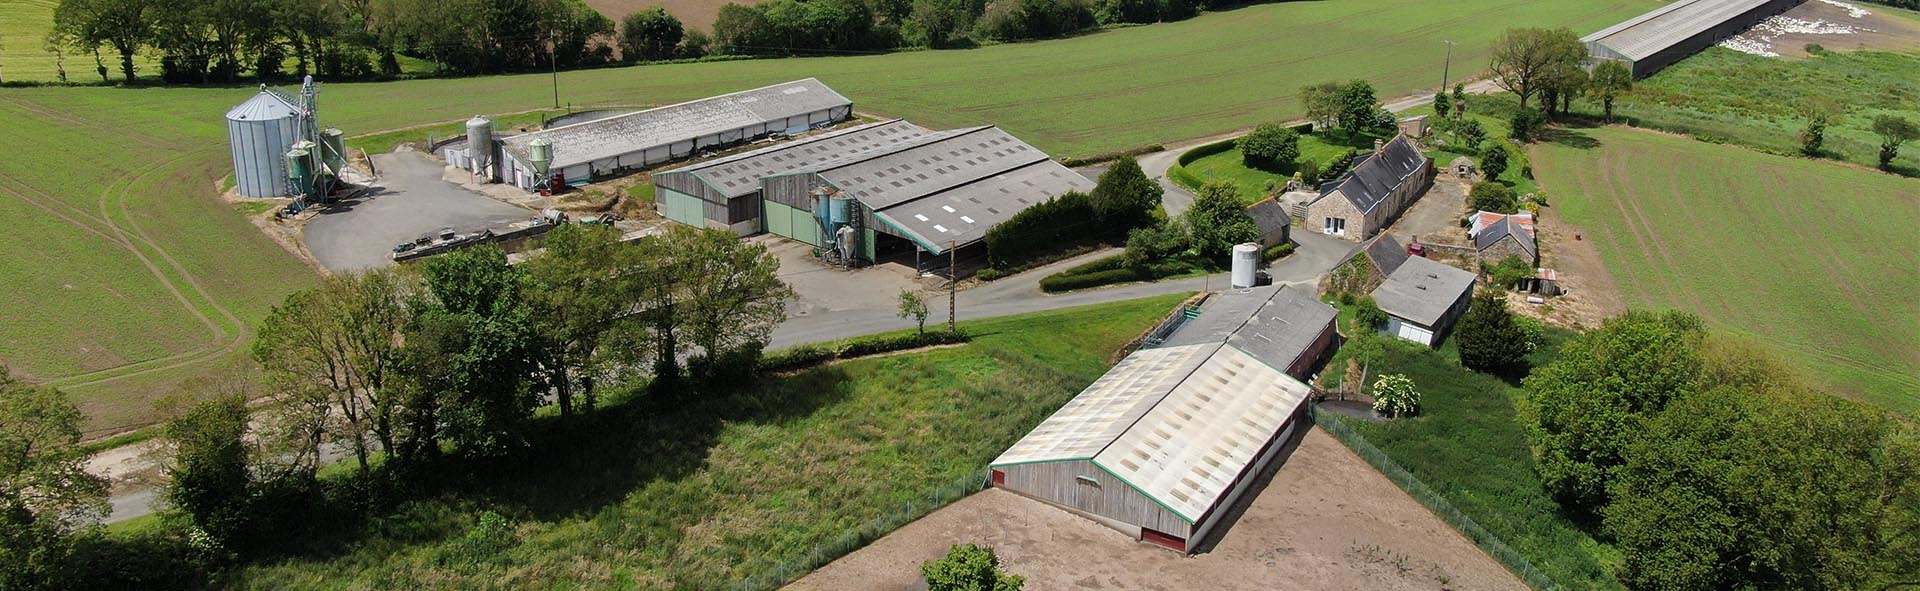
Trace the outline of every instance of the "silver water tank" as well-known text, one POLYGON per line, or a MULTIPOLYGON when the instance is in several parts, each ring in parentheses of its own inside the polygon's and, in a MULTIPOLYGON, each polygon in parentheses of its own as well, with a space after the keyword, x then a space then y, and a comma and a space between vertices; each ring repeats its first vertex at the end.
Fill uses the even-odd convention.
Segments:
POLYGON ((485 172, 491 163, 492 143, 492 122, 483 116, 476 115, 466 123, 468 141, 467 148, 469 152, 471 171, 476 172, 485 172))
POLYGON ((291 189, 285 155, 299 139, 300 123, 296 107, 263 88, 258 94, 226 113, 236 189, 242 195, 249 197, 277 197, 290 195, 291 189))
POLYGON ((1257 278, 1256 272, 1260 256, 1260 245, 1253 243, 1243 243, 1234 246, 1232 250, 1230 285, 1235 288, 1243 288, 1252 287, 1256 284, 1257 278))

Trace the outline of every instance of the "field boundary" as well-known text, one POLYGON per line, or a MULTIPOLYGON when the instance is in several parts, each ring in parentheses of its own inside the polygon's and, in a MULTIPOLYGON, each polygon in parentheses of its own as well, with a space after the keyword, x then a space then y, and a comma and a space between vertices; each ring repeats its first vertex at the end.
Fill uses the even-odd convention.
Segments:
POLYGON ((899 529, 907 524, 963 498, 985 489, 990 473, 988 468, 982 467, 925 495, 924 502, 914 501, 906 503, 846 532, 828 543, 815 543, 811 552, 771 568, 766 574, 742 580, 724 588, 740 591, 768 591, 780 588, 899 529))
POLYGON ((1559 590, 1563 588, 1495 535, 1461 512, 1444 497, 1429 487, 1359 433, 1332 414, 1321 414, 1316 404, 1308 404, 1308 413, 1316 425, 1320 426, 1386 476, 1407 493, 1532 587, 1541 590, 1559 590))

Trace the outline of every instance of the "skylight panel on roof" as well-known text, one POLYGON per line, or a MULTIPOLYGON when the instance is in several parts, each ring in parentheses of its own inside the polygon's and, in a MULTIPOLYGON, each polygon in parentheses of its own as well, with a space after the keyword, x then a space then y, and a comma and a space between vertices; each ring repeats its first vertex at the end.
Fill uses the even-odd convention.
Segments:
POLYGON ((932 227, 939 232, 946 233, 950 231, 942 225, 936 224, 932 227))

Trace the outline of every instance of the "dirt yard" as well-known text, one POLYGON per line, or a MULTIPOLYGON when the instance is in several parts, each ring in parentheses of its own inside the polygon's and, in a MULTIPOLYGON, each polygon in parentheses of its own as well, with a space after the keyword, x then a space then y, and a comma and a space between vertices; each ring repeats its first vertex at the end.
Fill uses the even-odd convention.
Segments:
POLYGON ((1280 468, 1267 474, 1257 497, 1225 516, 1231 525, 1212 547, 1190 557, 1139 542, 1121 533, 1046 504, 997 489, 985 490, 913 523, 805 577, 788 588, 795 590, 896 590, 920 588, 919 564, 943 555, 951 544, 976 543, 993 547, 1011 572, 1026 577, 1028 589, 1374 589, 1378 590, 1527 589, 1523 583, 1328 434, 1316 428, 1305 433, 1280 468))
POLYGON ((1531 304, 1518 294, 1509 298, 1509 306, 1515 313, 1538 319, 1550 325, 1579 330, 1598 327, 1604 319, 1625 313, 1627 309, 1624 299, 1612 275, 1605 266, 1591 235, 1567 223, 1556 208, 1549 205, 1539 211, 1538 240, 1541 250, 1541 265, 1558 272, 1560 285, 1568 293, 1550 298, 1543 304, 1531 304))
POLYGON ((1453 175, 1439 174, 1434 180, 1432 187, 1392 224, 1388 231, 1402 245, 1415 241, 1426 243, 1467 247, 1472 246, 1466 237, 1466 229, 1459 225, 1462 217, 1467 211, 1468 183, 1453 175))

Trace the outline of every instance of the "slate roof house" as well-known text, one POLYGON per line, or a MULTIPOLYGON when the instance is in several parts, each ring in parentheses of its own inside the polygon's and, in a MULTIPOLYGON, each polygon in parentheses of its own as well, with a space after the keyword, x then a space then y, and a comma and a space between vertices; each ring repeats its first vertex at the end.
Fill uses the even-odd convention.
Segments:
POLYGON ((1532 266, 1539 263, 1539 254, 1533 219, 1530 214, 1503 214, 1482 211, 1476 213, 1469 235, 1474 241, 1480 260, 1495 264, 1510 257, 1518 257, 1532 266))
POLYGON ((1371 237, 1389 225, 1430 187, 1434 172, 1432 160, 1424 155, 1409 137, 1403 134, 1397 136, 1374 151, 1360 158, 1347 174, 1323 187, 1322 196, 1307 207, 1306 224, 1326 234, 1357 242, 1371 237))
POLYGON ((1385 332, 1406 340, 1432 346, 1442 340, 1450 327, 1467 309, 1476 277, 1473 273, 1421 257, 1409 257, 1371 293, 1376 303, 1389 317, 1385 332))
POLYGON ((1343 269, 1356 265, 1357 261, 1366 261, 1366 276, 1358 278, 1353 288, 1359 292, 1371 291, 1402 265, 1410 256, 1405 247, 1392 238, 1390 234, 1382 233, 1354 248, 1334 269, 1343 269))

